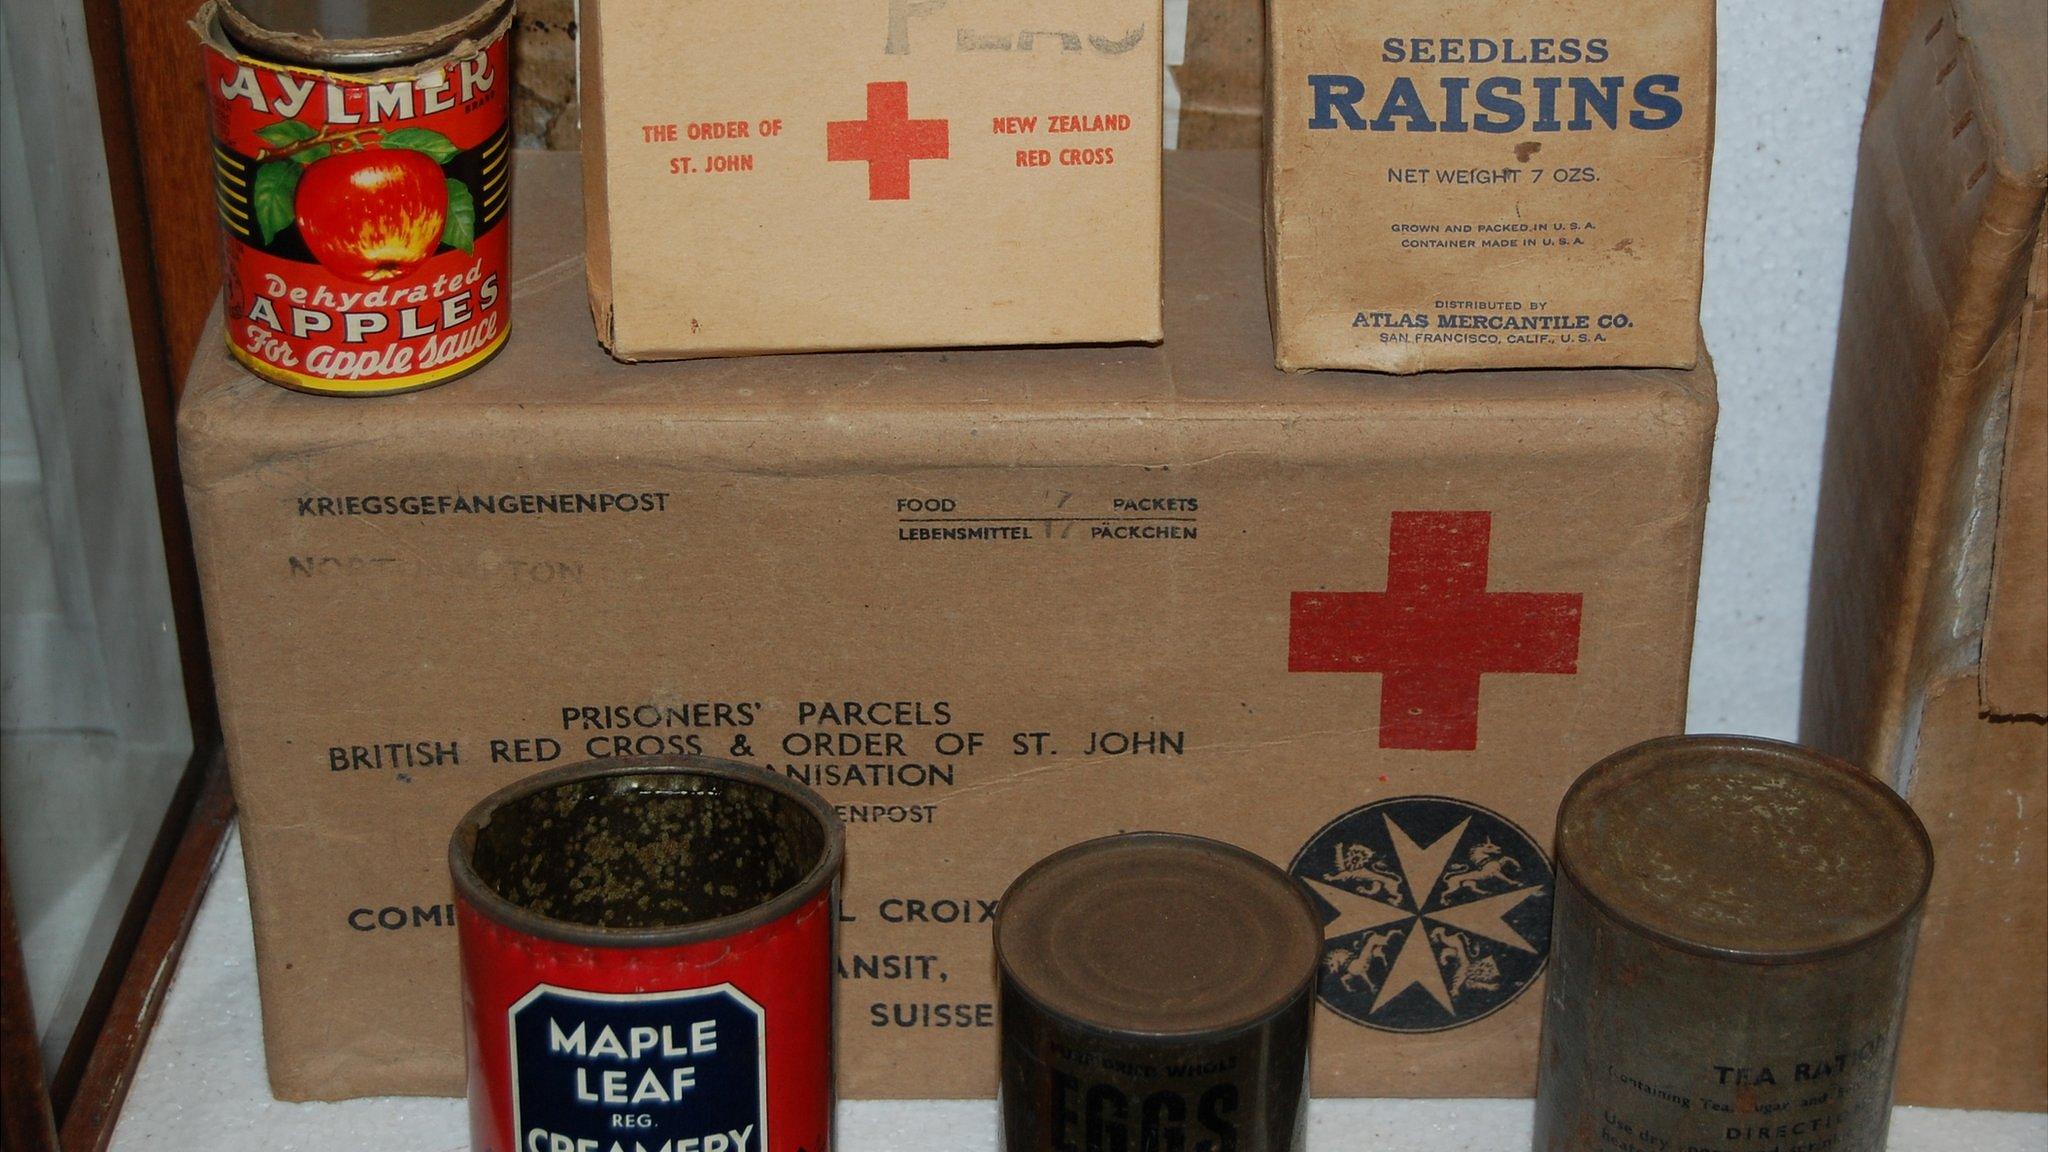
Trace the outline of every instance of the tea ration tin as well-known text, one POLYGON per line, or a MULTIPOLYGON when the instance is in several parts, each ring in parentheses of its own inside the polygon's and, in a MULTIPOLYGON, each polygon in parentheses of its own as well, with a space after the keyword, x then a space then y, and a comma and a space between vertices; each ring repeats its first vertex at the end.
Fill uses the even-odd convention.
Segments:
POLYGON ((214 146, 215 205, 224 237, 224 326, 229 351, 252 372, 287 387, 316 393, 365 395, 407 391, 450 380, 483 364, 509 337, 509 222, 512 158, 511 0, 382 0, 344 5, 303 0, 208 0, 193 21, 203 45, 214 146))
POLYGON ((1791 745, 1742 737, 1675 737, 1641 744, 1610 757, 1585 774, 1563 801, 1556 840, 1557 902, 1541 1046, 1535 1152, 1881 1152, 1886 1143, 1899 1034, 1919 919, 1934 867, 1928 834, 1906 803, 1877 779, 1845 763, 1791 745))
POLYGON ((1012 1152, 1301 1152, 1306 1148, 1308 1048, 1324 919, 1300 884, 1261 857, 1221 842, 1156 832, 1093 840, 1050 856, 1018 879, 1001 901, 995 933, 1000 997, 1002 1148, 1012 1152))
POLYGON ((472 1149, 484 1152, 829 1152, 832 1121, 834 934, 845 839, 835 813, 816 793, 784 776, 742 764, 692 757, 591 762, 543 773, 495 793, 463 818, 451 842, 468 1037, 472 1149))

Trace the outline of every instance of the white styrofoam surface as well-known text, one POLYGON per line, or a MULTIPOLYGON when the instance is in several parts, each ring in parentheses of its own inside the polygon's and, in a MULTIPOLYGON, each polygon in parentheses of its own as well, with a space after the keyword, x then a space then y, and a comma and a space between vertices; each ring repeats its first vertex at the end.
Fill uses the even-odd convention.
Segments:
MULTIPOLYGON (((266 1086, 246 884, 238 835, 231 844, 207 898, 113 1140, 111 1152, 452 1152, 468 1148, 466 1108, 458 1099, 371 1099, 329 1104, 282 1104, 271 1099, 266 1086)), ((1518 1152, 1529 1145, 1531 1107, 1528 1101, 1319 1101, 1312 1107, 1311 1152, 1518 1152)), ((994 1104, 987 1102, 864 1102, 841 1105, 838 1152, 995 1152, 994 1104)), ((2048 1117, 1899 1109, 1890 1152, 2041 1152, 2048 1147, 2048 1117)))

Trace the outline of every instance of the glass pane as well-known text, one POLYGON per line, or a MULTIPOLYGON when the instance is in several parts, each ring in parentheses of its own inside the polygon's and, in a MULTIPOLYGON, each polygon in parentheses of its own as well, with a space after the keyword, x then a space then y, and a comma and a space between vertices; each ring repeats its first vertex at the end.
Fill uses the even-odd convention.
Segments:
POLYGON ((47 1068, 53 1068, 72 1037, 191 749, 146 433, 142 416, 91 68, 83 42, 81 0, 10 0, 0 11, 0 311, 0 823, 47 1068))

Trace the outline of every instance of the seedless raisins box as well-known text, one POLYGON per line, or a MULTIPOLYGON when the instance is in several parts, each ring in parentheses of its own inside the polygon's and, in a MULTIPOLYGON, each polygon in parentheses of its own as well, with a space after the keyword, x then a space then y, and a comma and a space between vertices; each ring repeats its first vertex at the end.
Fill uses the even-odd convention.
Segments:
POLYGON ((1491 0, 1447 5, 1431 0, 1268 0, 1268 254, 1278 362, 1286 368, 1358 368, 1401 373, 1443 369, 1652 365, 1691 366, 1696 359, 1715 89, 1715 0, 1599 5, 1573 0, 1491 0))
POLYGON ((462 1091, 462 1048, 444 840, 471 802, 522 775, 588 756, 695 751, 748 758, 818 784, 849 824, 840 992, 841 1088, 852 1097, 988 1096, 996 1088, 990 916, 1012 878, 1056 848, 1125 829, 1166 829, 1223 837, 1295 869, 1322 899, 1330 924, 1316 1067, 1321 1094, 1494 1095, 1530 1090, 1549 920, 1549 830, 1565 787, 1586 765, 1628 742, 1681 728, 1715 395, 1706 369, 1482 374, 1381 381, 1274 370, 1260 278, 1256 156, 1207 152, 1170 158, 1165 345, 746 358, 621 367, 591 341, 581 307, 580 236, 538 222, 575 217, 573 157, 521 159, 511 347, 476 376, 410 397, 343 403, 292 395, 204 356, 182 401, 181 443, 250 875, 272 1084, 286 1098, 462 1091))
POLYGON ((627 361, 784 351, 1158 340, 1160 335, 1159 184, 1164 59, 1161 0, 788 0, 767 4, 678 4, 670 0, 585 0, 580 24, 591 302, 604 343, 627 361))

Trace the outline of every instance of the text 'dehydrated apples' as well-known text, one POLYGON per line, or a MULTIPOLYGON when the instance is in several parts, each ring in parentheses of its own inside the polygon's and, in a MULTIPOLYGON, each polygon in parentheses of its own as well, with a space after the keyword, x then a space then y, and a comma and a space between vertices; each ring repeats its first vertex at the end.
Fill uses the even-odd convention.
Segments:
POLYGON ((235 358, 262 377, 299 390, 338 394, 396 393, 440 383, 480 366, 500 349, 508 337, 508 274, 512 144, 509 9, 490 4, 474 13, 471 32, 443 51, 423 40, 427 60, 346 69, 331 51, 309 55, 328 67, 278 59, 235 38, 230 8, 209 3, 194 21, 206 49, 206 85, 212 108, 215 203, 225 240, 225 337, 235 358))

